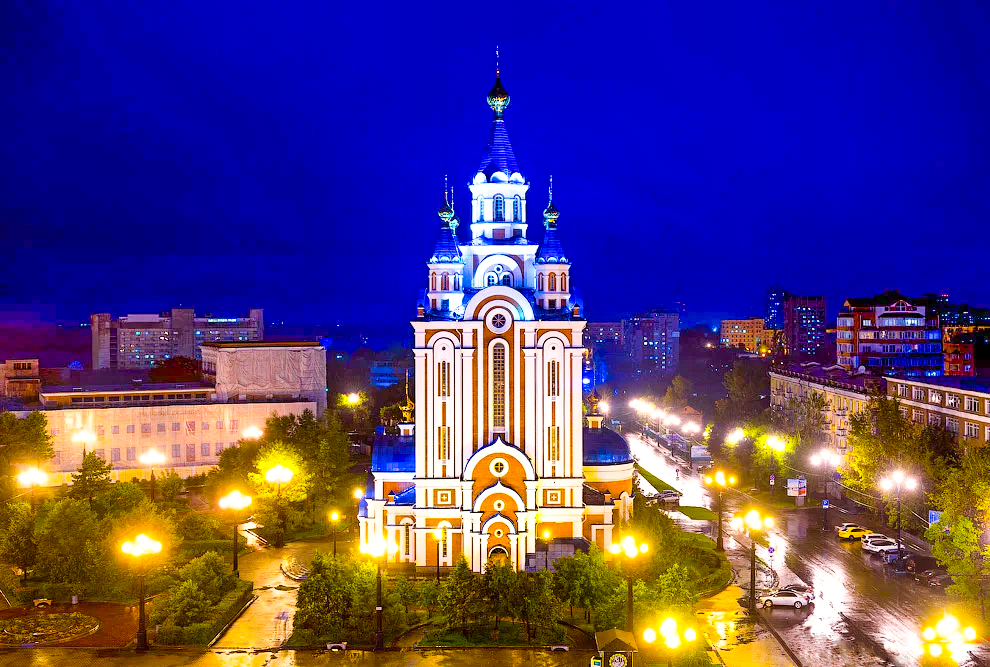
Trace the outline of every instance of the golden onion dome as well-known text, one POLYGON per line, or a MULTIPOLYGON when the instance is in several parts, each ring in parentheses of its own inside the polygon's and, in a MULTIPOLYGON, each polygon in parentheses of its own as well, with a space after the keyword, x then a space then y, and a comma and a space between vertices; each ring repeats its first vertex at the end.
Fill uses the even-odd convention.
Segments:
POLYGON ((559 213, 552 203, 551 200, 546 208, 543 213, 546 227, 551 225, 551 223, 555 225, 555 224, 559 216, 559 213))
POLYGON ((454 216, 454 211, 446 201, 438 210, 438 215, 444 222, 448 224, 454 216))
POLYGON ((500 79, 500 74, 497 69, 496 77, 496 81, 492 89, 488 94, 487 99, 488 105, 495 111, 495 118, 502 118, 504 110, 510 103, 510 98, 507 92, 502 86, 500 79))

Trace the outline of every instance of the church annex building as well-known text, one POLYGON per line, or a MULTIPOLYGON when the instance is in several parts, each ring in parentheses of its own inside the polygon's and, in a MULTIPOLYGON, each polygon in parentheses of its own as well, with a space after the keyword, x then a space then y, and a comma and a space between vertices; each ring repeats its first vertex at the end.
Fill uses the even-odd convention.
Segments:
POLYGON ((591 543, 607 549, 618 521, 627 520, 632 507, 633 463, 627 443, 619 434, 604 427, 593 396, 587 418, 582 407, 583 316, 570 276, 571 263, 561 244, 552 197, 543 213, 544 237, 538 246, 527 238, 527 182, 518 167, 503 119, 510 100, 498 74, 487 99, 495 114, 487 147, 471 185, 471 239, 458 238, 459 220, 448 199, 439 210, 440 230, 414 320, 415 398, 397 435, 376 436, 367 490, 359 512, 361 544, 383 537, 399 546, 393 559, 426 567, 452 566, 462 554, 475 572, 482 572, 489 559, 500 558, 517 569, 543 567, 546 531, 554 543, 580 549, 591 543))

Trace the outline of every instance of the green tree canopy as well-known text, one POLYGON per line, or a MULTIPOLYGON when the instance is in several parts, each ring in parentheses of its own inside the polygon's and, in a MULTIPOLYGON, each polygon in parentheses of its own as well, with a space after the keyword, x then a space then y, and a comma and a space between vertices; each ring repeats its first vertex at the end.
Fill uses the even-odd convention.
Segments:
POLYGON ((96 496, 109 490, 112 483, 111 478, 112 465, 104 460, 94 452, 85 452, 81 465, 72 476, 72 485, 69 490, 70 497, 78 499, 86 499, 92 509, 96 496))
POLYGON ((0 533, 0 558, 17 566, 22 571, 23 581, 27 580, 28 570, 35 564, 38 553, 37 542, 35 534, 35 526, 36 518, 29 505, 25 503, 18 502, 10 504, 7 524, 4 531, 0 533))
POLYGON ((151 382, 160 383, 185 382, 197 381, 201 379, 201 363, 197 360, 182 356, 177 356, 157 361, 149 372, 149 378, 151 382))

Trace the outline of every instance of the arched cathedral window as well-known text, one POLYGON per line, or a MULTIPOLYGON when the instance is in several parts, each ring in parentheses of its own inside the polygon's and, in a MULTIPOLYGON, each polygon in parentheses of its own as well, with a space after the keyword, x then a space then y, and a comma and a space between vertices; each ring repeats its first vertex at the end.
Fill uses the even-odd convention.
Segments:
POLYGON ((435 291, 437 287, 436 273, 434 271, 431 275, 430 286, 431 290, 435 291))
POLYGON ((449 284, 449 274, 445 272, 441 276, 441 290, 446 291, 450 289, 449 284))
POLYGON ((542 291, 544 287, 544 274, 540 272, 537 276, 537 290, 542 291))
POLYGON ((502 275, 501 279, 501 283, 503 286, 512 287, 512 275, 507 273, 502 275))
POLYGON ((493 427, 497 429, 504 429, 506 421, 506 397, 505 393, 506 383, 506 346, 497 343, 492 349, 492 407, 493 427))
POLYGON ((567 278, 566 274, 562 273, 560 277, 560 290, 566 292, 567 290, 567 278))
POLYGON ((548 291, 556 291, 556 275, 550 272, 548 280, 548 291))
POLYGON ((519 222, 522 220, 521 215, 521 199, 519 195, 516 195, 513 200, 513 221, 519 222))
POLYGON ((494 199, 494 221, 499 222, 504 221, 504 210, 505 206, 504 201, 504 197, 501 195, 496 195, 494 199))
POLYGON ((484 199, 479 196, 478 201, 479 221, 485 221, 484 212, 484 199))
POLYGON ((486 277, 486 286, 493 286, 496 284, 497 278, 494 273, 489 273, 486 277))

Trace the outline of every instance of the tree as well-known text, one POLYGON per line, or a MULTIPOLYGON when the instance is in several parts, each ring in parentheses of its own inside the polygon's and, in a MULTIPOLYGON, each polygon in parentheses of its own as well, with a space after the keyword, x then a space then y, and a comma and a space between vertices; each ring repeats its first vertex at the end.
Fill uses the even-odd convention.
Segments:
POLYGON ((357 605, 356 601, 363 600, 365 595, 370 593, 355 578, 361 568, 354 568, 354 564, 343 558, 337 558, 329 554, 317 553, 312 563, 310 575, 299 587, 293 627, 309 629, 317 636, 332 641, 347 639, 357 605))
POLYGON ((766 408, 766 400, 769 395, 769 381, 766 362, 758 359, 737 359, 733 365, 733 369, 724 375, 723 384, 728 393, 728 398, 716 401, 716 412, 720 422, 735 422, 744 421, 764 412, 766 408))
POLYGON ((187 382, 197 381, 201 379, 201 363, 197 360, 182 356, 177 356, 166 359, 160 360, 150 369, 149 376, 150 381, 158 383, 187 382))
POLYGON ((532 619, 532 626, 534 633, 530 636, 530 640, 536 639, 543 643, 557 643, 561 640, 563 632, 558 623, 562 616, 562 604, 553 591, 553 575, 547 571, 541 571, 532 576, 533 586, 526 600, 526 604, 529 608, 526 617, 532 619))
POLYGON ((11 504, 6 529, 0 536, 0 558, 17 566, 22 572, 22 581, 27 581, 28 569, 35 564, 38 553, 37 543, 35 535, 35 522, 36 518, 29 505, 25 503, 18 502, 11 504))
POLYGON ((69 491, 70 498, 86 499, 92 508, 96 496, 108 490, 112 483, 111 478, 112 464, 105 461, 94 452, 85 452, 81 465, 72 476, 73 483, 69 491))
POLYGON ((274 442, 265 446, 258 454, 254 463, 255 472, 248 473, 248 478, 254 487, 259 517, 263 524, 273 526, 279 538, 291 519, 296 520, 299 515, 289 512, 291 503, 299 503, 307 499, 310 487, 310 476, 302 458, 295 448, 282 442, 274 442), (278 465, 289 468, 293 471, 292 480, 285 484, 269 483, 266 477, 268 471, 278 465))
POLYGON ((462 555, 458 560, 447 579, 443 582, 439 598, 439 611, 446 628, 452 628, 460 625, 463 635, 467 637, 467 620, 469 616, 474 614, 478 601, 478 594, 477 577, 470 569, 462 555))
POLYGON ((432 615, 438 604, 440 591, 440 585, 433 579, 428 579, 420 583, 418 603, 427 610, 428 618, 432 618, 432 615))
POLYGON ((93 507, 99 517, 114 516, 131 511, 143 503, 146 498, 144 492, 138 484, 131 482, 119 482, 108 485, 110 486, 94 498, 93 507))
POLYGON ((23 418, 17 418, 13 412, 0 412, 0 495, 7 497, 13 495, 16 487, 15 478, 18 466, 32 465, 39 466, 49 461, 54 455, 46 417, 43 412, 33 411, 23 418))
POLYGON ((680 375, 676 375, 673 379, 664 396, 661 402, 664 407, 669 410, 679 410, 687 406, 692 396, 693 390, 693 385, 691 381, 680 375))
POLYGON ((393 586, 396 596, 403 607, 406 614, 408 614, 410 605, 418 599, 418 592, 415 585, 405 576, 400 575, 393 578, 393 586))
POLYGON ((160 496, 163 501, 169 503, 173 503, 182 489, 184 483, 182 479, 175 470, 170 469, 162 473, 161 479, 158 485, 160 496))
POLYGON ((91 543, 99 542, 101 537, 98 518, 88 503, 68 497, 52 504, 39 530, 37 541, 38 549, 37 570, 52 583, 85 583, 89 581, 93 564, 88 558, 91 543))
POLYGON ((204 593, 198 587, 196 583, 190 580, 186 580, 174 587, 162 604, 153 606, 152 623, 159 624, 168 624, 183 627, 206 620, 210 615, 212 608, 210 601, 204 593))
POLYGON ((494 617, 496 634, 498 632, 500 617, 512 615, 512 599, 513 591, 516 581, 513 568, 506 563, 489 562, 482 578, 482 585, 485 597, 489 606, 489 610, 494 617))
POLYGON ((980 607, 981 617, 985 619, 986 607, 986 582, 990 575, 990 548, 981 544, 982 530, 975 525, 972 520, 964 516, 947 516, 943 514, 942 519, 928 528, 925 535, 932 543, 932 555, 951 572, 955 583, 946 589, 949 594, 970 601, 977 601, 980 607))
POLYGON ((210 551, 194 559, 180 569, 179 574, 181 579, 194 582, 212 604, 217 604, 225 594, 234 588, 237 579, 230 570, 224 558, 214 551, 210 551))

